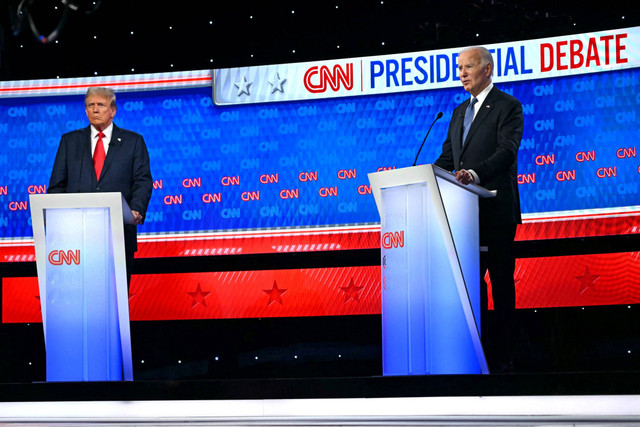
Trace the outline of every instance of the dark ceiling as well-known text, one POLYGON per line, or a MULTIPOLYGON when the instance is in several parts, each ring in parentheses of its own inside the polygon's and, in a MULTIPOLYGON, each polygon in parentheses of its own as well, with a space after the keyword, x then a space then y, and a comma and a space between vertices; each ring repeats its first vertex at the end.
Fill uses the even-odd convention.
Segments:
POLYGON ((634 2, 600 2, 598 6, 588 7, 585 1, 430 0, 418 1, 371 0, 299 1, 175 1, 169 2, 141 0, 0 0, 0 73, 0 80, 11 80, 178 71, 377 55, 538 38, 640 25, 640 14, 634 2))

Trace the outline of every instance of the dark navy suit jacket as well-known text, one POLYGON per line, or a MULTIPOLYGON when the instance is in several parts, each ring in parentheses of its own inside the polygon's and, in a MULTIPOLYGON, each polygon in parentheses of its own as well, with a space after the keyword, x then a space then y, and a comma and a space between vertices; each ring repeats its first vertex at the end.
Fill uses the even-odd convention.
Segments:
POLYGON ((480 185, 490 190, 497 190, 497 197, 480 200, 480 227, 510 223, 516 224, 521 223, 520 203, 517 179, 517 160, 519 147, 522 139, 524 123, 521 103, 514 97, 501 91, 494 86, 478 111, 469 131, 463 147, 462 142, 464 113, 470 101, 465 101, 454 110, 441 154, 434 164, 448 171, 456 171, 460 169, 472 170, 478 174, 480 185))
MULTIPOLYGON (((53 167, 48 188, 48 193, 105 192, 121 192, 131 209, 139 212, 144 219, 152 191, 152 179, 148 152, 142 135, 117 127, 114 123, 113 132, 99 181, 95 175, 91 151, 91 126, 64 134, 61 139, 53 167)), ((135 225, 125 225, 125 246, 127 251, 137 251, 137 231, 135 225)))

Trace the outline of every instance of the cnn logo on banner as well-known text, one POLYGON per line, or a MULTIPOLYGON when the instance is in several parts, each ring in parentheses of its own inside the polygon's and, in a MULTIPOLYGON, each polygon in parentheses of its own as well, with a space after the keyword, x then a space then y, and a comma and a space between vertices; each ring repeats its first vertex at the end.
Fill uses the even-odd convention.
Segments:
POLYGON ((326 91, 328 86, 335 92, 339 91, 342 84, 347 91, 353 89, 354 82, 353 67, 353 63, 346 64, 346 70, 339 65, 334 65, 333 70, 326 66, 315 66, 310 68, 305 72, 304 79, 304 85, 307 90, 312 93, 321 93, 326 91))
POLYGON ((381 244, 383 248, 388 249, 402 247, 404 247, 404 231, 395 231, 393 232, 387 232, 382 235, 381 244))
POLYGON ((54 250, 49 253, 48 258, 49 263, 53 265, 59 266, 64 264, 69 265, 73 264, 78 265, 80 264, 80 250, 66 250, 68 251, 60 250, 54 250))

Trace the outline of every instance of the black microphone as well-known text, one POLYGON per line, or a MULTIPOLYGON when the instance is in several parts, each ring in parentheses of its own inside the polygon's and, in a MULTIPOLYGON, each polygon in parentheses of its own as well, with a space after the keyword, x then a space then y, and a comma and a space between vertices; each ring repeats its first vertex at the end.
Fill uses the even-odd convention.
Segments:
POLYGON ((419 155, 422 149, 431 130, 436 121, 440 119, 443 115, 443 113, 439 112, 429 128, 422 143, 414 161, 413 166, 415 166, 417 162, 418 158, 419 155))

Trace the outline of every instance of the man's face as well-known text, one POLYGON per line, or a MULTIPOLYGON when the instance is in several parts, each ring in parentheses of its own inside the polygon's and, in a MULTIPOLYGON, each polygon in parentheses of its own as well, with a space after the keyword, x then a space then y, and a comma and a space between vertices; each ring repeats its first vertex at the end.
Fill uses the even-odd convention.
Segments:
POLYGON ((108 97, 99 95, 90 95, 85 102, 85 107, 87 116, 90 122, 97 130, 101 131, 107 128, 111 124, 116 113, 116 108, 110 106, 109 99, 108 97))
POLYGON ((458 65, 459 77, 465 90, 473 96, 477 96, 482 90, 488 86, 491 81, 491 73, 492 71, 490 63, 482 67, 482 63, 480 51, 473 49, 462 51, 458 58, 458 65))

